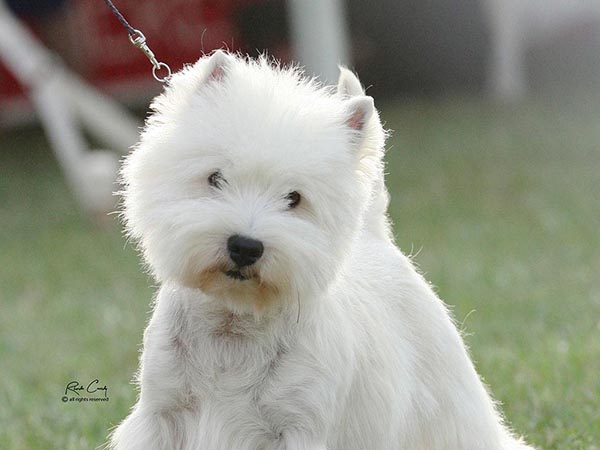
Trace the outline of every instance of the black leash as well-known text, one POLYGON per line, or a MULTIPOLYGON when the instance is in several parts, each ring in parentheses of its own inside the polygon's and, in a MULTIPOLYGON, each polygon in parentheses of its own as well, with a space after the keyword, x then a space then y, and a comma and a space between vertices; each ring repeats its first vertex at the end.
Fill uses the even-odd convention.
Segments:
POLYGON ((140 30, 133 28, 116 7, 111 0, 104 0, 108 7, 126 29, 129 35, 129 39, 132 44, 143 52, 153 65, 152 73, 154 78, 161 83, 167 82, 171 75, 171 68, 166 64, 157 60, 154 54, 146 43, 146 39, 144 35, 140 30), (157 73, 163 69, 166 71, 166 75, 162 77, 157 73))
POLYGON ((105 2, 109 8, 121 23, 127 30, 130 36, 135 35, 136 31, 128 22, 116 7, 111 0, 105 0, 105 2))

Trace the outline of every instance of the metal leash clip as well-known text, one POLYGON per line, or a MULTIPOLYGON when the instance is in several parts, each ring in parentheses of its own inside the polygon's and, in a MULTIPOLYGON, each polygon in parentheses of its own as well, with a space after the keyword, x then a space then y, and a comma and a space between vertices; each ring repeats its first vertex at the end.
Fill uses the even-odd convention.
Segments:
POLYGON ((134 29, 134 34, 129 34, 129 39, 132 44, 143 52, 152 64, 153 66, 152 73, 154 78, 161 83, 165 83, 171 76, 171 69, 166 63, 160 62, 156 59, 155 55, 146 43, 146 39, 144 35, 140 30, 134 29), (163 69, 165 69, 167 73, 164 77, 159 77, 158 72, 163 69))

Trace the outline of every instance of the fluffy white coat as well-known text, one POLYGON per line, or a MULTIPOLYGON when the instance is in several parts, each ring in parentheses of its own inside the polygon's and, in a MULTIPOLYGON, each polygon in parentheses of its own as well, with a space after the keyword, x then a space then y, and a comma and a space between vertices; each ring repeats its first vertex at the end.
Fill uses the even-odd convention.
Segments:
POLYGON ((338 90, 323 88, 294 69, 281 68, 264 58, 255 61, 217 51, 174 76, 164 94, 157 98, 141 140, 124 165, 124 214, 130 235, 139 242, 146 262, 161 285, 151 320, 145 332, 139 377, 140 397, 131 413, 112 434, 109 447, 116 450, 517 450, 531 449, 509 433, 473 366, 461 338, 445 306, 391 239, 386 214, 388 196, 384 185, 382 161, 385 135, 371 97, 366 97, 356 76, 342 68, 338 90), (247 280, 231 279, 226 272, 234 267, 226 248, 227 237, 235 234, 249 236, 264 243, 264 254, 256 264, 242 270, 247 280), (297 191, 302 197, 298 207, 290 208, 288 193, 297 191), (219 184, 206 181, 218 173, 219 184))

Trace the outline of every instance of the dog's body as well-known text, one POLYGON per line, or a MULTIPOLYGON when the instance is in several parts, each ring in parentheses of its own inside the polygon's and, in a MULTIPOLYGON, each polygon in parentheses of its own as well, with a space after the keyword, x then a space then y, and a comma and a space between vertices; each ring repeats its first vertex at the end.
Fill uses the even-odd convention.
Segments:
POLYGON ((385 135, 372 104, 353 75, 344 69, 336 95, 318 88, 293 71, 274 68, 266 61, 252 62, 218 52, 175 78, 169 91, 158 100, 140 145, 125 164, 125 213, 131 234, 140 240, 147 261, 162 284, 151 321, 145 334, 140 377, 141 393, 138 405, 112 436, 111 447, 120 450, 530 450, 508 432, 473 367, 460 336, 443 304, 391 240, 386 217, 387 200, 381 160, 385 135))

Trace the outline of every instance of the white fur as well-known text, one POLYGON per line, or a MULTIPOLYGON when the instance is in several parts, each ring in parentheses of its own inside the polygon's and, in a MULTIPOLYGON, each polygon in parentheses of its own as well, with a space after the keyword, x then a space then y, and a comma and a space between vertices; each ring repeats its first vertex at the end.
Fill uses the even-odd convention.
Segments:
POLYGON ((111 437, 110 448, 118 450, 520 450, 531 448, 511 436, 475 371, 447 309, 390 238, 382 162, 385 134, 373 105, 352 73, 343 69, 338 92, 322 88, 296 70, 280 68, 263 58, 256 61, 218 52, 175 75, 165 93, 154 101, 154 110, 139 144, 124 164, 124 214, 130 234, 140 243, 146 262, 161 285, 152 319, 145 333, 139 378, 140 400, 111 437), (262 240, 266 249, 258 262, 244 273, 253 278, 239 282, 222 273, 233 265, 226 252, 227 238, 236 233, 262 240), (220 189, 209 186, 207 177, 218 169, 226 181, 220 189), (298 208, 289 209, 285 196, 295 190, 303 196, 298 208))

